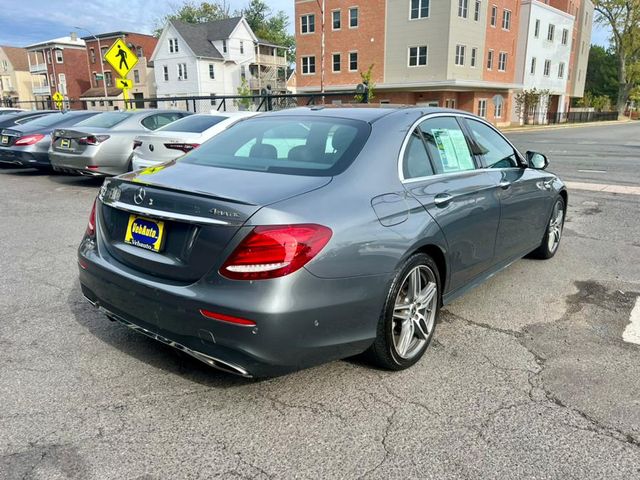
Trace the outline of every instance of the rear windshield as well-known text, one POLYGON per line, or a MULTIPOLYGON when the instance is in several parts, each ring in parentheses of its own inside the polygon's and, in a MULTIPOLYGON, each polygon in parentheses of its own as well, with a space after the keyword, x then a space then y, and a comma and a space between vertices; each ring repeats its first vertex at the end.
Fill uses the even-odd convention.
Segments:
POLYGON ((111 128, 129 118, 133 114, 122 112, 104 112, 89 118, 75 125, 78 127, 82 126, 83 127, 111 128))
POLYGON ((188 163, 225 168, 311 176, 332 176, 340 173, 346 169, 360 152, 370 133, 370 127, 366 122, 346 119, 294 116, 296 117, 265 117, 246 120, 221 133, 180 159, 188 163))
POLYGON ((158 131, 165 130, 175 132, 182 132, 201 133, 228 118, 228 117, 209 115, 198 115, 191 115, 175 121, 157 130, 158 131))
POLYGON ((37 127, 44 127, 53 126, 59 123, 67 122, 68 121, 73 122, 74 120, 77 122, 91 115, 90 113, 56 113, 40 117, 38 117, 30 123, 30 126, 37 127))

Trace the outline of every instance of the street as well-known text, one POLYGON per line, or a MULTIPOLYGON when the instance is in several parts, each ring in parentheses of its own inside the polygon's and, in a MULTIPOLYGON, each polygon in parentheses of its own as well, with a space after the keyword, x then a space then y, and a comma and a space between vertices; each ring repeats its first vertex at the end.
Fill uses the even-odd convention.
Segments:
MULTIPOLYGON (((478 478, 632 479, 640 476, 640 346, 622 339, 635 307, 640 313, 640 194, 619 194, 569 189, 569 205, 563 240, 557 255, 550 261, 522 259, 443 310, 433 343, 422 360, 411 369, 395 373, 377 370, 356 358, 339 361, 276 378, 249 381, 218 372, 107 319, 83 299, 77 279, 76 251, 101 180, 0 168, 0 288, 0 479, 311 478, 478 478)), ((640 186, 640 122, 506 133, 519 148, 549 154, 550 169, 569 182, 640 186)))

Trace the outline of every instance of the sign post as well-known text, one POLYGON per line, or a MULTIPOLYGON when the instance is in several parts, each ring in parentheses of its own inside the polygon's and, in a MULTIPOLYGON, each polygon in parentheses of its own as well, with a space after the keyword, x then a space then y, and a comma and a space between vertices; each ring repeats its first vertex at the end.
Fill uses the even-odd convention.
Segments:
POLYGON ((127 79, 127 75, 135 66, 138 62, 138 58, 122 39, 118 38, 111 46, 105 54, 104 58, 121 78, 117 80, 116 84, 118 88, 122 89, 125 103, 125 109, 129 109, 129 99, 128 90, 133 87, 133 82, 127 79))
POLYGON ((56 91, 52 97, 52 99, 55 103, 57 109, 62 110, 63 109, 63 105, 64 97, 60 92, 56 91))

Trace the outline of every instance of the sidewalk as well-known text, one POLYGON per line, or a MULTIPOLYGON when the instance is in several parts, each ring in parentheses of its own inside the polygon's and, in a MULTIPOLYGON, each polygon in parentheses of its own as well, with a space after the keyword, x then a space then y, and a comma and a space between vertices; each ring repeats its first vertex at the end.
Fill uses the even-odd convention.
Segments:
POLYGON ((555 124, 541 125, 519 126, 500 127, 500 130, 506 132, 521 132, 525 131, 550 130, 593 126, 616 125, 625 124, 635 122, 625 117, 623 120, 611 121, 601 121, 593 122, 573 123, 555 124))

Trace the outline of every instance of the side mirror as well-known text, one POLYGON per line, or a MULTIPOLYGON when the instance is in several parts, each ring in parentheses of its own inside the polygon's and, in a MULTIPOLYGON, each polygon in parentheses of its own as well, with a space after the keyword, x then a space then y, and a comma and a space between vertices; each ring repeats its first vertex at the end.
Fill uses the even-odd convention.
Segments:
POLYGON ((527 160, 530 168, 541 170, 547 169, 549 162, 546 156, 542 154, 537 152, 527 151, 526 154, 527 160))

